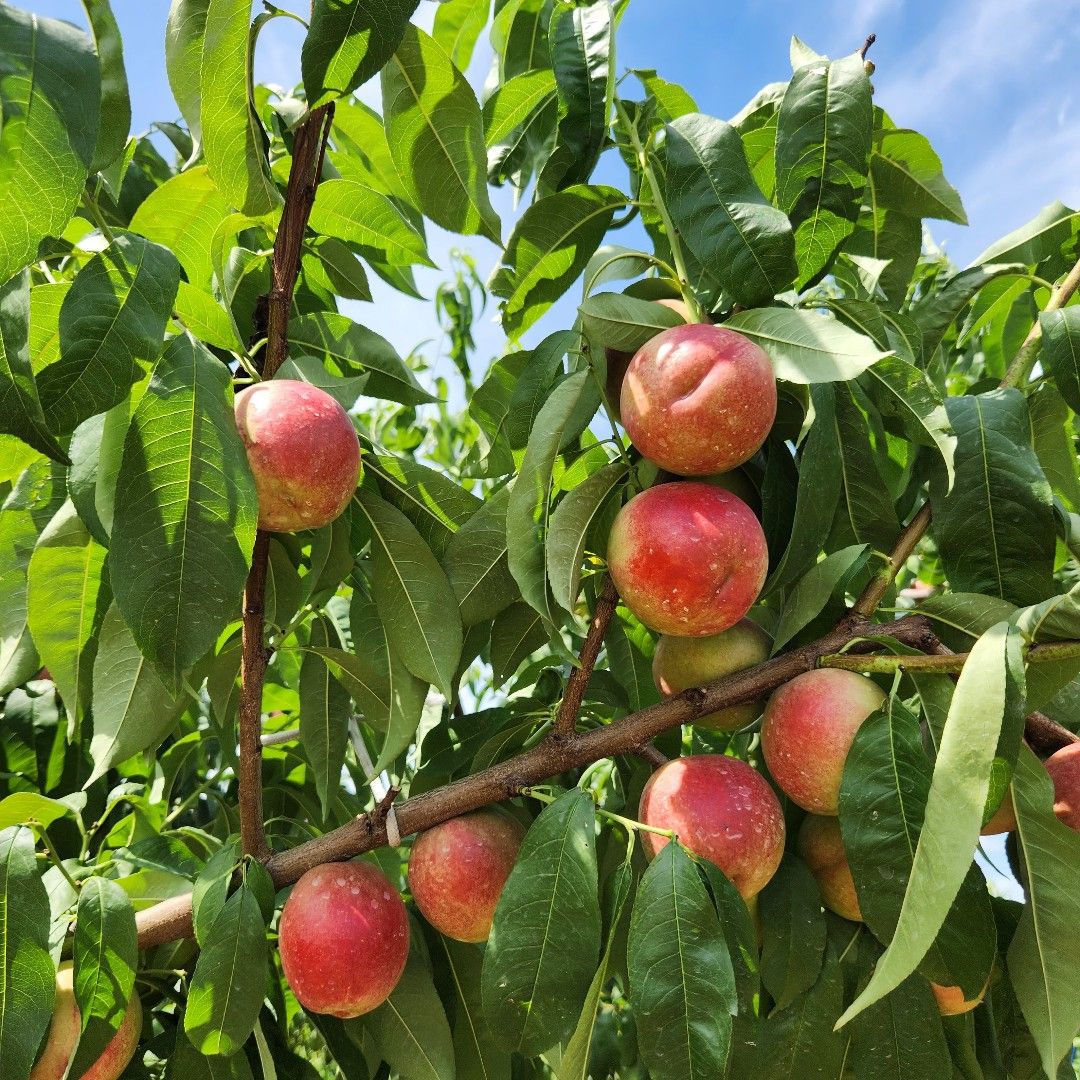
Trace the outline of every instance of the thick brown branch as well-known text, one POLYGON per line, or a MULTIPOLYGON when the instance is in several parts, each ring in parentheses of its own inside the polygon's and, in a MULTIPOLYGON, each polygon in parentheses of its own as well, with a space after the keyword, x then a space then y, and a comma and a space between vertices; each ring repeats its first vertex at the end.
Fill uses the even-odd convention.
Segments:
POLYGON ((573 733, 595 664, 601 650, 604 638, 616 609, 618 595, 610 575, 605 573, 602 587, 597 599, 595 612, 580 653, 580 666, 572 670, 554 724, 555 736, 561 738, 573 733))
POLYGON ((1025 738, 1034 750, 1040 754, 1049 755, 1071 743, 1080 742, 1080 737, 1052 720, 1044 714, 1036 711, 1029 714, 1025 720, 1025 738))
MULTIPOLYGON (((874 636, 888 635, 922 651, 930 647, 933 635, 925 618, 912 616, 882 625, 846 623, 818 641, 696 690, 691 690, 613 722, 561 738, 550 738, 517 756, 435 790, 408 799, 396 806, 396 819, 401 836, 411 835, 466 812, 513 797, 523 788, 542 783, 565 772, 614 755, 637 754, 660 733, 710 712, 762 697, 799 674, 814 668, 821 656, 837 652, 854 641, 854 650, 874 648, 874 636)), ((308 870, 323 863, 348 859, 386 844, 385 812, 376 809, 326 834, 273 856, 267 866, 278 888, 294 882, 308 870)), ((143 911, 138 916, 140 946, 147 947, 190 934, 191 922, 189 896, 143 911)))

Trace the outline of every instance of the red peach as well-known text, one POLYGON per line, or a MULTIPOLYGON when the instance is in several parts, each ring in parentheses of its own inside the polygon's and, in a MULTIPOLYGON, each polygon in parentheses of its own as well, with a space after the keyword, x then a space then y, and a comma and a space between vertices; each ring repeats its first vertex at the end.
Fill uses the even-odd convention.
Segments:
MULTIPOLYGON (((72 964, 64 963, 59 968, 56 979, 56 994, 53 1016, 43 1049, 29 1076, 29 1080, 63 1080, 76 1050, 81 1031, 81 1014, 74 996, 72 964)), ((81 1075, 80 1080, 116 1080, 125 1070, 135 1054, 142 1028, 142 1005, 136 992, 131 998, 119 1027, 96 1061, 81 1075)))
POLYGON ((838 818, 808 815, 801 826, 797 841, 797 852, 807 865, 818 884, 824 905, 843 918, 858 922, 863 920, 852 875, 844 847, 838 818))
POLYGON ((622 387, 620 403, 622 421, 632 442, 643 455, 661 467, 679 475, 696 476, 725 472, 747 461, 761 447, 775 419, 777 404, 776 383, 769 358, 759 346, 735 331, 710 324, 689 324, 666 329, 644 344, 631 361, 622 387))
POLYGON ((951 1016, 960 1015, 974 1010, 982 1001, 986 992, 986 987, 973 999, 966 999, 961 987, 954 985, 941 985, 930 981, 930 985, 942 1016, 951 1016))
MULTIPOLYGON (((662 634, 656 645, 652 666, 653 678, 658 690, 667 697, 693 687, 699 687, 733 673, 754 666, 768 658, 771 645, 770 637, 751 620, 744 618, 719 634, 707 637, 679 637, 662 634)), ((763 704, 761 700, 733 706, 699 718, 693 723, 719 731, 734 731, 746 726, 759 716, 763 704)))
POLYGON ((524 829, 514 818, 496 810, 483 810, 452 819, 420 834, 413 845, 408 868, 408 882, 414 900, 427 921, 444 935, 459 941, 476 943, 487 940, 501 893, 513 867, 524 836, 524 829))
MULTIPOLYGON (((756 895, 773 876, 781 861, 785 839, 784 815, 778 799, 765 779, 742 760, 722 755, 697 755, 670 760, 654 772, 642 791, 638 817, 644 824, 674 831, 682 844, 699 856, 713 862, 731 881, 746 900, 756 895)), ((655 833, 642 832, 642 841, 646 854, 653 858, 669 840, 655 833)))
MULTIPOLYGON (((621 392, 626 373, 634 354, 611 348, 605 348, 606 373, 605 388, 606 396, 614 411, 615 419, 621 421, 621 392)), ((684 300, 671 298, 662 298, 653 302, 669 308, 674 311, 687 322, 691 322, 691 313, 684 300)))
POLYGON ((338 517, 352 498, 362 471, 359 441, 348 414, 330 394, 306 382, 281 379, 258 383, 241 391, 235 398, 235 416, 253 474, 259 501, 259 528, 276 533, 323 527, 338 517))
POLYGON ((837 815, 839 795, 844 764, 857 730, 864 720, 882 704, 886 695, 869 679, 856 673, 838 669, 817 669, 798 676, 775 691, 766 706, 761 734, 762 751, 770 773, 782 790, 798 805, 812 814, 837 815))
POLYGON ((720 633, 738 622, 753 604, 766 578, 769 554, 761 526, 747 505, 724 489, 705 483, 684 481, 657 485, 635 496, 616 516, 608 542, 608 569, 626 605, 644 623, 658 632, 682 636, 706 636, 720 633))
POLYGON ((404 969, 410 945, 407 912, 399 894, 379 869, 367 862, 349 862, 317 866, 303 875, 294 887, 282 911, 279 929, 279 948, 285 976, 300 1004, 311 1011, 349 1019, 372 1011, 392 993, 404 969))
POLYGON ((1063 823, 1076 831, 1080 831, 1080 743, 1072 743, 1055 752, 1044 764, 1054 784, 1055 799, 1054 810, 1056 815, 1063 823))

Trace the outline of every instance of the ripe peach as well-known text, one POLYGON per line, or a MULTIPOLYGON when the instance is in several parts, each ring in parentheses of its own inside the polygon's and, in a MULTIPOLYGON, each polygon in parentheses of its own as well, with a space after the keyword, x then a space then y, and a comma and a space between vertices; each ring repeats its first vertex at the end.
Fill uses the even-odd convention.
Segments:
POLYGON ((300 1004, 311 1011, 347 1019, 371 1012, 391 994, 405 968, 409 946, 409 930, 406 909, 396 889, 376 867, 365 861, 319 865, 303 875, 294 887, 282 911, 279 929, 279 948, 285 976, 300 1004))
MULTIPOLYGON (((605 348, 606 373, 605 388, 606 396, 613 408, 615 419, 621 421, 621 409, 620 404, 621 392, 626 373, 634 354, 611 348, 605 348)), ((669 308, 677 313, 687 322, 691 322, 691 313, 684 300, 671 298, 661 298, 654 302, 669 308)))
MULTIPOLYGON (((642 791, 638 818, 645 824, 674 831, 682 844, 699 856, 713 862, 732 882, 746 900, 756 895, 774 875, 783 855, 785 836, 784 814, 775 793, 764 778, 742 760, 722 755, 697 755, 670 760, 654 772, 642 791)), ((641 833, 645 854, 655 856, 669 840, 657 833, 641 833)))
MULTIPOLYGON (((772 641, 764 631, 749 619, 744 618, 719 634, 707 637, 679 637, 662 634, 656 645, 652 666, 653 678, 658 690, 667 697, 692 687, 699 687, 733 673, 753 666, 768 658, 772 641)), ((763 702, 756 701, 733 706, 701 717, 694 724, 720 731, 734 731, 747 725, 760 715, 763 702)))
POLYGON ((635 496, 618 514, 611 529, 608 548, 608 569, 627 607, 646 625, 662 633, 683 636, 710 636, 730 628, 746 614, 763 586, 768 566, 768 553, 761 525, 745 503, 721 488, 701 482, 681 481, 653 487, 635 496))
POLYGON ((255 480, 259 504, 259 528, 274 532, 287 532, 322 527, 338 517, 352 498, 362 471, 358 438, 348 414, 331 395, 308 383, 285 379, 260 382, 241 391, 235 398, 235 417, 255 480))
POLYGON ((973 1010, 981 1003, 988 987, 984 987, 974 999, 966 999, 961 987, 954 985, 941 985, 930 981, 930 985, 942 1016, 953 1016, 963 1014, 973 1010))
POLYGON ((797 841, 797 850, 816 880, 825 906, 842 917, 856 922, 863 921, 853 878, 844 848, 838 818, 808 815, 801 826, 797 841))
POLYGON ((1063 823, 1076 831, 1080 831, 1080 743, 1073 743, 1057 751, 1045 761, 1045 766, 1050 775, 1054 785, 1055 798, 1054 809, 1056 815, 1063 823))
MULTIPOLYGON (((81 1016, 74 994, 72 966, 70 962, 61 964, 56 977, 56 995, 53 1016, 43 1049, 30 1074, 29 1080, 63 1080, 76 1050, 81 1031, 81 1016)), ((142 1028, 142 1008, 139 996, 136 992, 132 996, 119 1027, 97 1060, 81 1075, 80 1080, 116 1080, 125 1070, 135 1054, 142 1028)))
POLYGON ((814 814, 836 815, 844 763, 859 726, 885 699, 885 694, 869 679, 856 673, 837 669, 817 669, 798 676, 775 691, 766 706, 761 734, 762 751, 770 773, 782 790, 800 807, 814 814))
POLYGON ((777 404, 776 384, 770 360, 761 348, 739 333, 713 324, 689 324, 666 329, 644 344, 631 361, 622 387, 620 403, 622 422, 634 446, 657 465, 679 475, 698 476, 727 471, 748 460, 761 447, 775 419, 777 404))
POLYGON ((452 819, 420 834, 413 845, 408 868, 408 882, 414 900, 428 922, 446 936, 462 942, 481 942, 487 939, 500 895, 513 867, 524 836, 524 829, 513 817, 496 810, 483 810, 452 819))

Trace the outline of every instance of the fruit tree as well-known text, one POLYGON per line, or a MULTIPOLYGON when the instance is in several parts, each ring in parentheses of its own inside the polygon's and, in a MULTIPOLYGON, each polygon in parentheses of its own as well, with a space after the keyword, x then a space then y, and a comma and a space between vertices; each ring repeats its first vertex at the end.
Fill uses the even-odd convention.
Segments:
POLYGON ((875 99, 869 45, 832 59, 793 39, 790 78, 764 87, 731 119, 656 71, 620 66, 616 41, 628 0, 316 0, 296 12, 243 0, 173 0, 160 25, 176 112, 134 136, 124 44, 109 0, 84 0, 85 29, 0 2, 0 1080, 749 1080, 784 1077, 1000 1080, 1072 1077, 1080 999, 1080 213, 1056 202, 957 270, 929 238, 929 221, 967 221, 931 144, 875 99), (301 84, 290 91, 255 80, 260 32, 277 18, 302 24, 301 84), (367 325, 394 295, 428 316, 385 337, 367 325), (474 333, 485 307, 500 327, 493 358, 474 333))

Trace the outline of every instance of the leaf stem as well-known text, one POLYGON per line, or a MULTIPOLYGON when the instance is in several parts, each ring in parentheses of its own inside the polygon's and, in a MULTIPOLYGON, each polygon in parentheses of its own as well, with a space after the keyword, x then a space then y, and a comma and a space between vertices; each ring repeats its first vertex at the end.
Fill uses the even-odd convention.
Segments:
POLYGON ((31 822, 41 841, 49 858, 58 869, 76 893, 80 891, 80 886, 67 869, 49 840, 46 827, 37 822, 31 822))
MULTIPOLYGON (((1001 383, 1001 387, 1014 387, 1022 389, 1037 360, 1042 333, 1040 320, 1036 319, 1034 324, 1009 367, 1001 383)), ((1048 312, 1063 308, 1080 286, 1080 260, 1078 260, 1063 280, 1052 291, 1051 296, 1043 311, 1048 312)))

